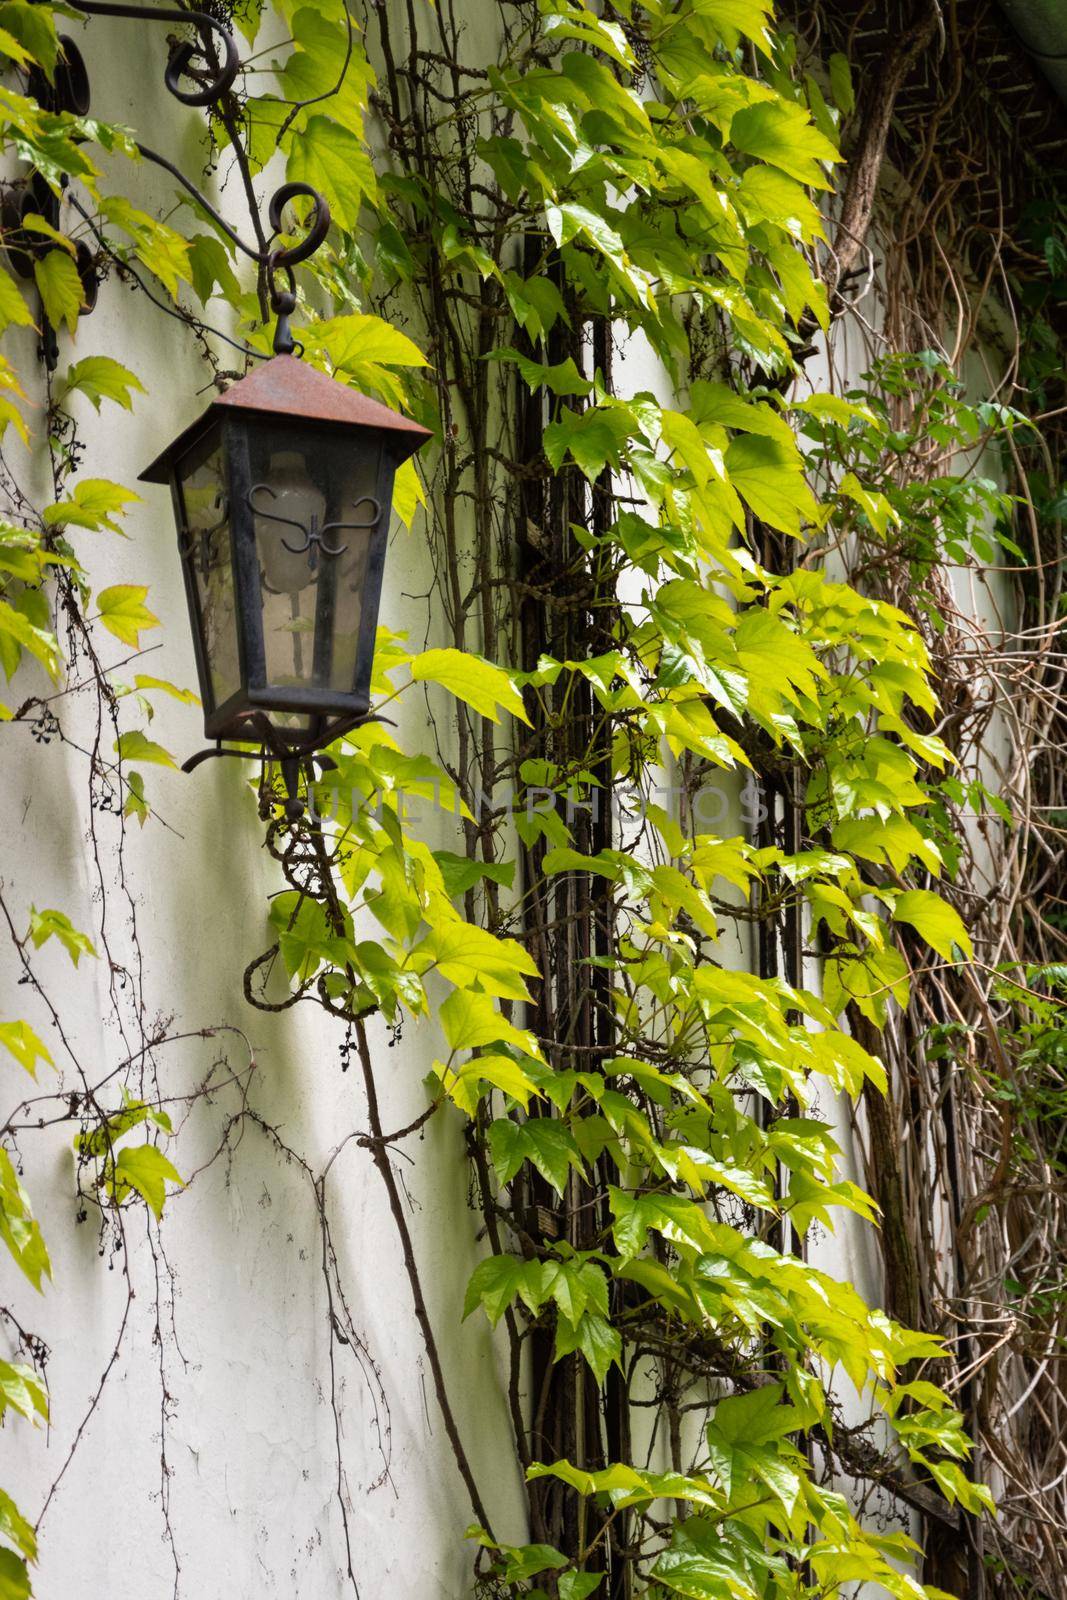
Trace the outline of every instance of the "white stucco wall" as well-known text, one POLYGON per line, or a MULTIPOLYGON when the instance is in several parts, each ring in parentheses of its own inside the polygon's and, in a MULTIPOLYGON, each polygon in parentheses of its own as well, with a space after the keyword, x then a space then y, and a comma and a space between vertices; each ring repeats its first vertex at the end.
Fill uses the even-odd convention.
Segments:
MULTIPOLYGON (((20 1137, 25 1181, 52 1255, 55 1279, 40 1298, 6 1265, 4 1298, 50 1348, 51 1428, 33 1431, 18 1419, 0 1433, 0 1482, 33 1520, 78 1441, 42 1524, 37 1596, 97 1599, 120 1590, 141 1595, 350 1595, 340 1510, 322 1238, 313 1183, 347 1134, 367 1126, 358 1070, 341 1073, 341 1030, 313 1006, 272 1017, 249 1009, 240 990, 245 964, 271 943, 267 897, 285 885, 266 854, 245 767, 214 762, 191 776, 144 767, 158 819, 126 831, 127 904, 118 888, 117 821, 88 807, 88 760, 68 745, 37 745, 25 725, 8 728, 0 813, 2 890, 22 934, 32 904, 64 910, 102 951, 75 970, 54 940, 32 958, 91 1082, 116 1069, 137 1045, 139 1004, 148 1033, 191 1034, 223 1025, 244 1030, 169 1044, 146 1058, 145 1072, 181 1127, 167 1150, 190 1186, 168 1203, 157 1246, 140 1207, 127 1216, 129 1283, 93 1212, 78 1226, 72 1122, 20 1137), (242 1102, 232 1075, 244 1074, 250 1110, 223 1154, 218 1141, 242 1102), (214 1070, 218 1095, 182 1105, 214 1070), (88 837, 94 820, 103 870, 98 878, 88 837)), ((343 1476, 358 1593, 451 1599, 469 1592, 471 1510, 438 1413, 384 1190, 367 1152, 350 1142, 330 1170, 326 1198, 340 1286, 365 1353, 333 1343, 343 1476)), ((435 1117, 413 1164, 398 1156, 423 1280, 460 1429, 486 1501, 504 1537, 522 1538, 520 1490, 493 1349, 482 1318, 460 1327, 463 1290, 477 1257, 458 1114, 435 1117)), ((148 390, 131 415, 74 400, 86 474, 133 485, 141 468, 206 404, 208 373, 185 330, 112 278, 73 342, 62 334, 60 368, 83 354, 110 353, 138 372, 148 390)), ((96 115, 129 125, 195 176, 202 166, 201 115, 176 106, 162 87, 166 29, 102 19, 75 31, 88 62, 96 115)), ((150 487, 127 521, 129 542, 103 533, 73 536, 97 589, 113 582, 147 583, 162 629, 144 637, 152 652, 128 668, 196 687, 169 494, 150 487)), ((392 1049, 383 1022, 370 1023, 385 1127, 398 1128, 423 1110, 434 1026, 409 1027, 392 1049)), ((426 611, 429 565, 417 532, 394 538, 381 620, 425 639, 426 611)), ((52 1048, 65 1089, 79 1077, 7 945, 0 966, 0 1017, 26 1017, 52 1048)), ((158 695, 152 735, 182 759, 203 744, 200 712, 158 695)), ((43 450, 28 457, 8 434, 5 456, 39 504, 51 499, 43 450)), ((96 697, 90 693, 54 703, 65 735, 87 749, 96 697)), ((149 166, 121 180, 148 209, 166 214, 174 185, 149 166)), ((424 704, 410 703, 398 732, 407 749, 432 749, 424 704)), ((5 1114, 32 1085, 6 1058, 0 1069, 5 1114)), ((48 686, 34 666, 8 687, 11 704, 48 686)), ((33 408, 43 415, 45 374, 26 358, 33 408)), ((239 220, 236 184, 228 183, 222 201, 239 220)), ((441 841, 456 847, 453 820, 440 819, 441 841)), ((58 1081, 43 1067, 39 1092, 53 1092, 58 1081)), ((14 1350, 10 1333, 0 1331, 0 1355, 14 1350)), ((107 660, 130 653, 109 639, 107 660)))

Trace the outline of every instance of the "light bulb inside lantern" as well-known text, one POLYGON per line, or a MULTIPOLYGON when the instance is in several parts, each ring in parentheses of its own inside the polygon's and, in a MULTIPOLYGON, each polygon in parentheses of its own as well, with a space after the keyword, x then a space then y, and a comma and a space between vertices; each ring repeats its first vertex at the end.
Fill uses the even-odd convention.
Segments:
POLYGON ((296 594, 316 580, 320 555, 317 538, 326 518, 326 499, 308 475, 304 456, 301 452, 285 451, 270 455, 268 481, 254 487, 251 496, 255 518, 255 532, 264 586, 275 593, 296 594))

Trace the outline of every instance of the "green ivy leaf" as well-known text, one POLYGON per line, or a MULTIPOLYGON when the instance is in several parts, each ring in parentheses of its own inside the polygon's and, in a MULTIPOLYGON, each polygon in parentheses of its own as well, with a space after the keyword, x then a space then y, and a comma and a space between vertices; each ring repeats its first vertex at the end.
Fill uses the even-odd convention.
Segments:
POLYGON ((517 368, 523 380, 532 391, 545 386, 556 396, 586 396, 592 391, 593 384, 580 373, 572 356, 554 365, 539 363, 524 356, 510 348, 501 348, 490 353, 485 359, 500 362, 509 362, 517 368))
POLYGON ((560 1600, 588 1600, 589 1596, 593 1595, 604 1579, 605 1573, 570 1572, 561 1574, 557 1582, 560 1600))
MULTIPOLYGON (((362 136, 364 111, 374 76, 357 36, 350 45, 346 27, 334 16, 328 15, 318 8, 305 5, 295 10, 290 25, 295 47, 280 77, 285 100, 289 103, 325 99, 330 121, 358 137, 362 136)), ((290 145, 295 146, 303 135, 305 115, 302 111, 294 121, 290 145)))
POLYGON ((568 1559, 552 1547, 542 1544, 533 1544, 519 1547, 501 1546, 506 1553, 505 1580, 509 1585, 532 1578, 545 1571, 558 1570, 568 1565, 568 1559))
POLYGON ((188 263, 193 290, 204 306, 212 298, 217 288, 222 298, 233 304, 241 298, 241 286, 233 267, 230 251, 221 239, 209 234, 196 234, 189 241, 188 263))
POLYGON ((528 1263, 510 1255, 499 1255, 482 1261, 471 1276, 465 1295, 463 1314, 464 1320, 480 1306, 484 1309, 491 1323, 495 1326, 516 1296, 527 1272, 528 1263))
POLYGON ((115 1162, 115 1184, 117 1197, 121 1199, 123 1186, 135 1190, 146 1201, 157 1220, 161 1217, 166 1197, 166 1182, 172 1182, 183 1187, 183 1180, 169 1159, 153 1144, 126 1148, 119 1152, 115 1162))
POLYGON ((31 53, 25 47, 9 30, 0 26, 0 52, 18 65, 24 66, 33 61, 31 53))
POLYGON ((324 964, 338 959, 342 962, 353 955, 351 918, 346 915, 344 933, 339 935, 330 924, 321 903, 291 890, 275 897, 271 904, 270 921, 277 931, 279 946, 288 974, 304 983, 324 964))
POLYGON ((36 1064, 39 1059, 50 1065, 55 1065, 48 1049, 30 1025, 22 1020, 0 1023, 0 1042, 31 1077, 36 1078, 36 1064))
POLYGON ((568 1171, 572 1168, 581 1173, 582 1163, 573 1136, 563 1123, 552 1118, 535 1117, 527 1120, 521 1129, 524 1155, 561 1196, 566 1186, 568 1171))
POLYGON ((286 172, 287 180, 308 183, 325 197, 336 222, 350 233, 355 231, 363 202, 375 203, 378 183, 363 140, 326 115, 309 117, 304 129, 291 143, 286 172))
MULTIPOLYGON (((42 1276, 51 1277, 51 1266, 46 1246, 38 1224, 33 1216, 28 1197, 22 1186, 7 1150, 0 1146, 0 1236, 20 1270, 36 1290, 40 1293, 42 1276)), ((16 1404, 16 1410, 23 1407, 5 1397, 4 1404, 16 1404)), ((0 1369, 0 1384, 4 1378, 4 1371, 0 1369)))
POLYGON ((807 112, 795 103, 776 98, 762 101, 738 111, 730 123, 729 140, 740 151, 763 160, 777 167, 807 186, 823 189, 832 187, 823 167, 843 160, 838 150, 813 125, 807 112))
POLYGON ((52 937, 56 937, 66 950, 76 968, 83 953, 95 957, 97 953, 88 936, 76 929, 66 915, 54 909, 39 910, 31 906, 29 935, 35 947, 40 948, 52 937))
POLYGON ((864 514, 877 534, 884 536, 890 523, 900 525, 900 515, 884 493, 864 487, 852 472, 847 472, 841 478, 837 488, 838 493, 852 500, 864 514))
POLYGON ((850 64, 846 55, 835 51, 830 57, 828 65, 831 91, 835 103, 846 117, 851 114, 855 108, 855 97, 850 64))
POLYGON ((5 0, 0 6, 0 27, 16 41, 16 46, 41 65, 51 82, 60 50, 54 18, 51 12, 27 0, 5 0))
POLYGON ((70 366, 63 381, 62 393, 81 392, 88 398, 98 413, 104 400, 110 400, 125 410, 131 411, 133 392, 146 393, 144 386, 136 375, 121 363, 107 356, 94 356, 85 358, 70 366))
POLYGON ((31 1600, 32 1589, 26 1564, 23 1558, 7 1547, 0 1547, 0 1600, 31 1600))
POLYGON ((0 266, 0 333, 10 326, 32 326, 34 319, 30 308, 10 272, 0 266))
POLYGON ((135 649, 140 649, 140 632, 159 626, 159 620, 143 603, 148 591, 146 586, 124 584, 113 586, 99 592, 96 598, 99 617, 106 629, 121 641, 135 649))
POLYGON ((76 332, 79 315, 86 303, 84 289, 74 262, 65 251, 58 248, 48 251, 43 257, 34 261, 34 275, 48 321, 56 330, 65 326, 72 335, 76 332))
POLYGON ((621 1336, 603 1316, 587 1311, 575 1327, 561 1318, 557 1325, 554 1355, 556 1360, 576 1350, 580 1351, 593 1372, 599 1384, 603 1383, 612 1364, 621 1364, 621 1336))
POLYGON ((131 768, 124 775, 127 788, 127 796, 123 806, 123 818, 135 818, 142 829, 150 816, 150 808, 146 800, 143 776, 131 768))
POLYGON ((411 674, 414 681, 436 683, 480 714, 495 722, 499 720, 499 711, 501 707, 524 723, 529 723, 521 697, 508 672, 476 655, 451 648, 425 650, 411 661, 411 674))
POLYGON ((446 891, 450 899, 456 899, 483 882, 490 881, 509 889, 513 886, 515 871, 515 862, 486 863, 447 851, 434 851, 434 858, 440 868, 446 891))
POLYGON ((114 746, 115 750, 122 762, 139 761, 164 766, 177 770, 177 764, 172 755, 161 745, 149 739, 139 730, 130 730, 120 735, 114 746))
POLYGON ((821 216, 801 184, 767 165, 754 165, 743 172, 737 201, 751 222, 764 221, 783 228, 794 237, 806 243, 825 236, 821 216))
POLYGON ((8 1539, 20 1552, 27 1561, 36 1561, 37 1543, 34 1528, 19 1511, 13 1500, 4 1490, 0 1489, 0 1534, 8 1539))
POLYGON ((544 430, 543 441, 546 456, 554 471, 558 471, 566 454, 570 454, 588 480, 594 483, 608 465, 616 467, 620 464, 621 452, 629 436, 630 422, 624 408, 605 408, 599 407, 580 413, 565 411, 544 430))
POLYGON ((49 1412, 47 1392, 43 1382, 34 1369, 26 1365, 0 1360, 0 1419, 9 1408, 33 1423, 48 1419, 49 1412))
POLYGON ((957 911, 932 891, 912 890, 899 894, 893 904, 894 920, 911 925, 930 946, 948 962, 957 960, 956 946, 968 960, 973 958, 972 942, 963 922, 957 911))
POLYGON ((22 227, 32 233, 38 234, 49 239, 67 253, 72 261, 76 261, 76 247, 67 234, 58 229, 41 214, 34 211, 27 211, 22 218, 22 227))
POLYGON ((495 1174, 499 1183, 504 1186, 511 1182, 525 1158, 528 1147, 522 1128, 517 1123, 507 1119, 498 1119, 491 1124, 488 1134, 488 1144, 495 1174))

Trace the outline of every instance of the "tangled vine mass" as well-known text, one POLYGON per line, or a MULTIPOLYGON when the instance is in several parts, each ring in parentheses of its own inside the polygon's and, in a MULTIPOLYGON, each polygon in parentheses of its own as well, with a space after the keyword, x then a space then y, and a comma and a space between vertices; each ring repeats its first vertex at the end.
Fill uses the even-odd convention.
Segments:
POLYGON ((0 1028, 11 1109, 0 1129, 0 1235, 21 1278, 1 1311, 0 1412, 23 1431, 48 1420, 48 1357, 31 1312, 53 1269, 34 1211, 35 1135, 68 1127, 80 1210, 129 1293, 114 1348, 41 1506, 0 1490, 0 1598, 26 1600, 51 1508, 128 1337, 134 1252, 150 1253, 160 1367, 160 1503, 179 1596, 182 1541, 171 1517, 164 1329, 175 1312, 166 1223, 206 1168, 182 1163, 182 1131, 195 1106, 215 1116, 214 1164, 257 1135, 298 1172, 322 1239, 345 1587, 358 1596, 336 1351, 354 1352, 375 1400, 383 1482, 389 1471, 388 1401, 334 1251, 335 1188, 258 1109, 255 1043, 267 1013, 321 1007, 361 1088, 350 1134, 382 1182, 451 1459, 470 1497, 470 1593, 561 1600, 815 1600, 871 1589, 900 1599, 1067 1596, 1067 1428, 1063 1425, 1065 1000, 1062 582, 1065 200, 1040 174, 1012 226, 973 223, 976 162, 945 159, 947 129, 977 68, 955 1, 919 0, 878 63, 863 58, 862 5, 774 14, 769 0, 519 0, 493 9, 491 30, 457 4, 217 1, 246 58, 230 89, 189 121, 203 130, 204 180, 246 197, 260 251, 265 166, 321 191, 334 218, 327 246, 295 274, 303 358, 432 428, 426 461, 399 474, 394 511, 429 543, 428 649, 380 628, 374 706, 430 705, 435 755, 405 750, 386 720, 369 722, 332 746, 333 770, 305 769, 306 813, 295 820, 272 762, 247 810, 278 871, 265 948, 248 950, 225 1025, 157 1015, 127 830, 161 828, 174 760, 150 727, 153 706, 191 691, 141 670, 157 619, 145 584, 96 585, 90 542, 134 521, 132 490, 82 473, 77 405, 132 410, 152 386, 109 354, 66 356, 89 293, 138 295, 181 323, 219 389, 271 350, 270 271, 250 272, 228 232, 161 178, 155 207, 134 204, 119 179, 143 168, 132 131, 54 107, 62 49, 51 4, 0 3, 5 167, 0 376, 0 641, 9 765, 35 740, 82 763, 93 926, 0 892, 15 981, 0 1028), (397 1163, 434 1118, 463 1126, 480 1259, 464 1309, 496 1330, 530 1542, 504 1543, 447 1384, 397 1163), (97 961, 120 1057, 88 1068, 37 953, 54 941, 77 967, 97 961), (380 1111, 387 1029, 442 1035, 422 1113, 392 1130, 380 1111), (833 1227, 866 1230, 883 1279, 871 1304, 834 1268, 833 1227), (171 1094, 162 1062, 200 1038, 217 1057, 192 1094, 171 1094), (910 114, 903 88, 935 56, 937 95, 910 114), (434 847, 442 797, 462 819, 455 850, 434 847), (57 329, 58 365, 42 370, 35 350, 44 328, 57 329), (51 498, 30 492, 46 454, 51 498))

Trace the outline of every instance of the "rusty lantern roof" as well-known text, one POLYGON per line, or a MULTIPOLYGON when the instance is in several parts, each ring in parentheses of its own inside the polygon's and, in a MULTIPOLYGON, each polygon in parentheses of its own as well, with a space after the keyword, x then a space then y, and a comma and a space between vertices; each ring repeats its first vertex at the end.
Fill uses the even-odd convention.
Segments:
POLYGON ((216 421, 216 413, 233 410, 385 432, 394 435, 393 448, 400 460, 409 458, 431 435, 429 430, 381 403, 305 364, 294 356, 283 354, 273 357, 216 397, 201 416, 187 428, 140 474, 139 481, 158 483, 167 482, 171 462, 186 451, 216 421))

